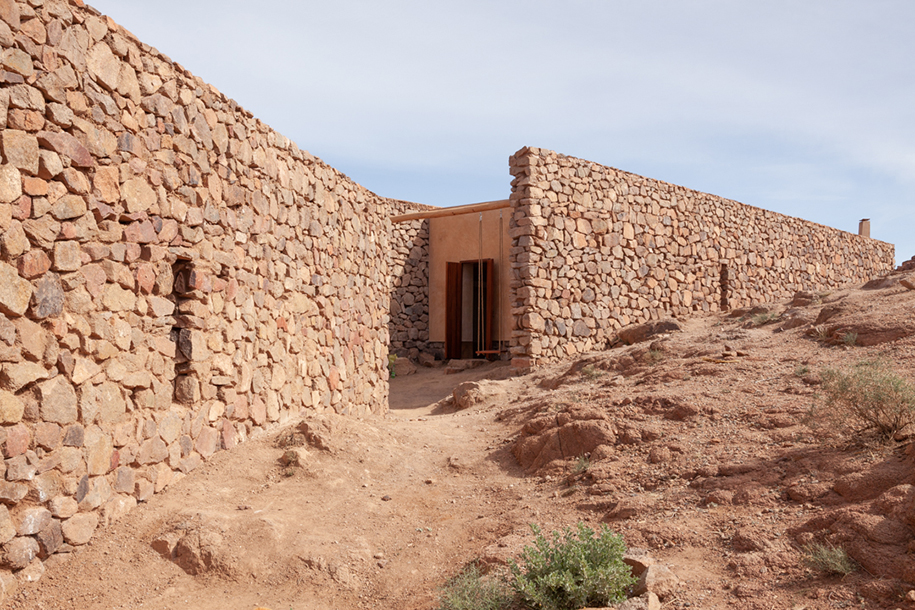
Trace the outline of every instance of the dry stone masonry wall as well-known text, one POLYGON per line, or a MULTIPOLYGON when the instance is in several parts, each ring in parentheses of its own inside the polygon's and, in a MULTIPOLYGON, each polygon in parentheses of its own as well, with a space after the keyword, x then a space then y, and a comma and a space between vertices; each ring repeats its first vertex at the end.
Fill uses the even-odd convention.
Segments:
MULTIPOLYGON (((429 337, 429 219, 420 219, 392 224, 391 231, 388 269, 391 275, 392 291, 389 326, 390 350, 403 357, 412 356, 415 360, 417 352, 426 349, 429 337)), ((396 200, 387 200, 393 215, 406 214, 437 209, 432 206, 396 200)))
MULTIPOLYGON (((356 415, 386 410, 389 288, 388 256, 391 204, 359 186, 256 119, 218 91, 77 0, 0 0, 0 407, 0 571, 40 570, 36 560, 87 542, 95 529, 183 477, 220 449, 229 448, 263 427, 310 409, 331 409, 356 415)), ((425 248, 421 226, 412 226, 416 248, 425 248)), ((425 313, 407 316, 419 336, 425 313)), ((410 249, 403 260, 423 259, 410 249)))
POLYGON ((666 316, 686 316, 693 312, 718 311, 722 305, 723 283, 730 308, 782 299, 799 290, 824 290, 866 281, 893 269, 894 247, 890 244, 541 149, 524 148, 511 158, 513 216, 511 222, 512 303, 515 326, 512 351, 516 366, 552 361, 605 346, 617 328, 666 316))

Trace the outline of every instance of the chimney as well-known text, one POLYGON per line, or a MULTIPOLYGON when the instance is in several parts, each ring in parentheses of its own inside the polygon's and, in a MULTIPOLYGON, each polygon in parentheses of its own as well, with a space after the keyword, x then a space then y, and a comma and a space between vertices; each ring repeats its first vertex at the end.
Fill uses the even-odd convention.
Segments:
POLYGON ((859 224, 858 234, 865 237, 870 237, 870 219, 862 219, 859 224))

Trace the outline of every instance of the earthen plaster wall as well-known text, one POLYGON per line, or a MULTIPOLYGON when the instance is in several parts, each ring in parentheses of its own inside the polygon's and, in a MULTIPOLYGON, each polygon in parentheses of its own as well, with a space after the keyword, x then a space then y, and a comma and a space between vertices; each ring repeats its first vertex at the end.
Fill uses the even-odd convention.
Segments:
POLYGON ((474 261, 480 257, 493 260, 495 273, 498 283, 495 288, 499 293, 493 297, 494 316, 492 334, 493 340, 508 343, 512 335, 511 325, 512 321, 509 298, 510 284, 510 274, 503 269, 503 260, 508 267, 508 256, 512 241, 508 234, 511 209, 500 209, 481 212, 439 217, 429 219, 431 250, 430 255, 429 292, 430 314, 429 337, 432 342, 444 344, 446 331, 446 266, 448 262, 474 261), (502 217, 502 249, 500 253, 500 213, 502 217), (495 317, 501 308, 501 320, 495 317), (482 227, 482 246, 480 240, 481 223, 482 227))
POLYGON ((512 312, 516 320, 512 351, 517 366, 553 361, 585 351, 603 348, 619 327, 665 316, 686 316, 694 312, 719 310, 721 294, 721 265, 727 266, 731 308, 779 300, 798 290, 826 290, 864 281, 893 270, 894 247, 890 244, 541 149, 525 148, 511 157, 512 189, 512 312))
MULTIPOLYGON (((0 450, 0 570, 21 570, 40 557, 85 543, 96 529, 187 474, 220 449, 229 448, 273 422, 281 422, 309 408, 359 415, 387 409, 390 213, 398 207, 364 189, 267 126, 212 87, 77 0, 0 0, 0 450)), ((414 240, 425 239, 417 225, 414 240)))

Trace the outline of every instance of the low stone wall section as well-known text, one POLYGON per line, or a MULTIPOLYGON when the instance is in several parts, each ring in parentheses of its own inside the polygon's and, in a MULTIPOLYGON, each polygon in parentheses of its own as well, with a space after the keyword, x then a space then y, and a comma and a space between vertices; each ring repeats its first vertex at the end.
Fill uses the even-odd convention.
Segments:
MULTIPOLYGON (((391 296, 389 330, 391 351, 402 357, 426 350, 429 338, 429 219, 420 219, 391 224, 391 230, 388 267, 391 275, 391 296)), ((433 206, 397 200, 387 200, 392 216, 433 210, 433 206)))
POLYGON ((784 299, 799 290, 828 290, 852 283, 860 283, 893 270, 894 247, 890 244, 545 150, 526 147, 511 157, 512 189, 511 249, 513 314, 516 320, 512 351, 517 366, 553 361, 605 346, 617 328, 666 316, 684 317, 693 313, 718 311, 722 305, 722 283, 731 308, 784 299))
POLYGON ((271 129, 206 83, 81 2, 0 0, 0 417, 0 570, 37 572, 36 560, 86 543, 96 529, 188 474, 219 450, 230 448, 271 424, 287 420, 308 409, 360 415, 387 409, 390 205, 271 129))

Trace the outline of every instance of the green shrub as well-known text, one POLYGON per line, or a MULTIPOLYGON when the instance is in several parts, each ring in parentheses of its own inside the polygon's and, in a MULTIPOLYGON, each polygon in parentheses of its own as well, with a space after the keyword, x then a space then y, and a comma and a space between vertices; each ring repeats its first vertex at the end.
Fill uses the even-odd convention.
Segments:
POLYGON ((631 568, 622 561, 626 546, 622 539, 603 524, 599 536, 595 537, 595 532, 580 522, 575 533, 571 528, 565 528, 562 534, 554 531, 549 541, 537 526, 532 526, 536 539, 533 547, 525 547, 518 562, 510 562, 512 585, 520 601, 534 610, 575 610, 589 606, 604 606, 624 600, 629 589, 636 581, 631 575, 631 568))
POLYGON ((888 365, 880 361, 861 361, 849 372, 827 369, 821 374, 823 390, 826 396, 826 404, 815 406, 813 415, 816 419, 842 429, 856 425, 859 429, 873 431, 887 440, 907 426, 915 422, 915 387, 891 370, 888 365))
POLYGON ((510 608, 514 597, 510 588, 503 578, 496 576, 489 577, 484 575, 476 564, 470 564, 440 589, 438 610, 502 610, 510 608))
POLYGON ((824 573, 846 576, 858 569, 855 563, 842 548, 818 543, 812 543, 801 548, 803 564, 824 573))
POLYGON ((857 340, 858 336, 857 333, 850 332, 843 335, 842 340, 844 344, 850 346, 854 346, 857 344, 857 340))

